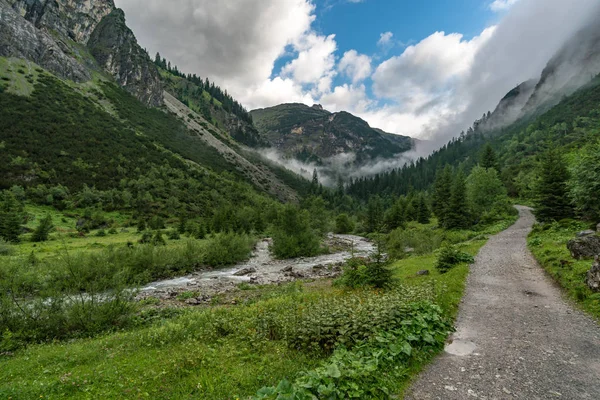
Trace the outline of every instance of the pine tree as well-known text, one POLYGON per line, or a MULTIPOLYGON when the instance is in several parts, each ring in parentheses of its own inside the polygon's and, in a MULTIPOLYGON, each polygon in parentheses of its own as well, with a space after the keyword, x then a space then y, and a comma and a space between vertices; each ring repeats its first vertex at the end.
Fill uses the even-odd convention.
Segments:
POLYGON ((569 173, 563 157, 556 150, 551 150, 543 155, 539 173, 540 179, 536 187, 536 206, 535 215, 541 222, 556 221, 573 216, 573 208, 570 202, 567 184, 569 177, 569 173))
POLYGON ((438 170, 433 189, 433 202, 432 207, 434 213, 439 220, 440 224, 445 225, 449 204, 452 192, 452 186, 453 182, 452 171, 449 165, 448 165, 442 170, 438 170))
POLYGON ((482 153, 480 161, 480 167, 487 169, 493 168, 499 171, 498 162, 496 154, 489 142, 485 147, 482 153))
POLYGON ((424 195, 420 195, 419 198, 417 213, 417 222, 421 223, 422 224, 429 224, 430 222, 431 217, 431 213, 426 201, 424 195))
POLYGON ((466 183, 464 175, 460 170, 454 179, 454 183, 453 185, 444 226, 448 229, 466 229, 471 225, 466 190, 466 183))
POLYGON ((313 175, 310 187, 310 193, 313 194, 318 194, 320 185, 318 173, 316 168, 313 171, 313 175))
POLYGON ((21 223, 23 219, 22 207, 11 192, 6 191, 6 192, 0 194, 0 237, 6 241, 15 243, 19 242, 19 238, 21 231, 21 223))
POLYGON ((405 211, 405 205, 403 199, 398 199, 390 209, 386 212, 385 219, 385 224, 390 231, 394 230, 398 228, 404 227, 406 222, 405 211))
POLYGON ((50 214, 49 214, 41 220, 39 225, 34 232, 32 236, 32 242, 44 242, 48 240, 50 232, 54 229, 54 225, 50 214))

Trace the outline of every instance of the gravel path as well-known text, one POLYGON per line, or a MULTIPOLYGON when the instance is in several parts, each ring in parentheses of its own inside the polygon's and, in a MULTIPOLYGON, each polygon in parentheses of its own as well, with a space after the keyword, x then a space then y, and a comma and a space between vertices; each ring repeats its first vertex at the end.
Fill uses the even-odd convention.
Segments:
POLYGON ((526 238, 534 222, 531 210, 525 207, 519 207, 520 219, 514 226, 490 239, 477 257, 468 279, 466 294, 461 305, 455 333, 451 344, 416 381, 405 398, 415 400, 440 399, 600 399, 600 328, 593 320, 574 308, 562 298, 561 292, 536 262, 526 247, 526 238))

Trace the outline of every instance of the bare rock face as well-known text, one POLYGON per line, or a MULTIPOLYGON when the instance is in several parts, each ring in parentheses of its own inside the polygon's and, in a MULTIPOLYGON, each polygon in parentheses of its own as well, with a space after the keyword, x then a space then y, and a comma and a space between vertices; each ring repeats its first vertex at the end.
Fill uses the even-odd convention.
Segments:
POLYGON ((591 236, 580 237, 569 241, 567 245, 568 248, 571 253, 572 257, 579 260, 588 258, 592 258, 596 256, 600 255, 600 236, 594 235, 589 235, 591 236))
POLYGON ((78 43, 86 45, 93 31, 103 18, 108 15, 116 8, 113 0, 7 0, 19 14, 39 29, 46 31, 53 31, 78 43))
POLYGON ((76 60, 76 52, 63 42, 44 31, 37 28, 25 19, 4 0, 0 0, 0 56, 23 58, 34 62, 44 68, 61 77, 78 82, 90 80, 90 74, 86 67, 76 60))
POLYGON ((588 287, 594 291, 599 292, 600 290, 600 257, 596 255, 595 261, 587 275, 586 284, 587 282, 588 287))
POLYGON ((0 0, 0 56, 24 58, 32 61, 60 77, 79 82, 91 80, 91 71, 102 69, 111 74, 116 82, 148 106, 158 106, 163 104, 163 90, 158 71, 147 54, 139 45, 133 33, 126 25, 123 11, 116 8, 113 0, 0 0))
POLYGON ((101 67, 112 75, 119 84, 145 104, 152 106, 160 106, 163 102, 163 89, 157 69, 147 54, 139 45, 132 31, 126 26, 124 12, 119 9, 115 9, 100 22, 92 34, 88 42, 88 48, 101 67))

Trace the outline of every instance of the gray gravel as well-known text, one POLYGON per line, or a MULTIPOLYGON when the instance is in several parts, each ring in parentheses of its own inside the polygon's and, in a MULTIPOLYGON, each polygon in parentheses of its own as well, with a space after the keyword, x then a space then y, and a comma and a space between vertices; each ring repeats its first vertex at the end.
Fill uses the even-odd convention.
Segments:
POLYGON ((478 255, 469 275, 466 293, 461 306, 457 323, 457 330, 446 349, 418 378, 405 398, 414 400, 439 399, 600 399, 600 327, 591 319, 564 300, 559 289, 536 262, 526 247, 526 238, 534 222, 531 210, 525 207, 519 207, 520 219, 515 225, 491 239, 478 255))

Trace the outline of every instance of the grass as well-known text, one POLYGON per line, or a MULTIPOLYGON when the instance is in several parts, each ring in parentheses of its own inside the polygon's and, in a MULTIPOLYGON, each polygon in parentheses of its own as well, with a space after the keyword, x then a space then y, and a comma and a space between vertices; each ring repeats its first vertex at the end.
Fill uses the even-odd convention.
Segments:
MULTIPOLYGON (((71 399, 88 398, 146 398, 165 399, 190 397, 210 400, 246 398, 264 386, 270 386, 284 378, 292 380, 302 371, 312 370, 327 357, 324 353, 296 350, 280 339, 267 340, 256 332, 256 326, 272 316, 276 318, 289 306, 299 307, 310 301, 345 296, 348 292, 333 286, 327 281, 317 281, 313 283, 293 283, 281 286, 261 286, 251 291, 240 290, 238 295, 248 297, 238 305, 188 309, 179 316, 160 318, 151 325, 95 338, 32 346, 0 359, 0 398, 22 399, 41 398, 71 399)), ((434 269, 435 254, 408 257, 393 264, 394 273, 403 285, 416 289, 414 293, 434 293, 436 301, 452 319, 456 316, 469 270, 466 264, 457 266, 444 275, 434 269), (430 270, 430 276, 416 276, 417 272, 424 269, 430 270)), ((436 355, 430 351, 415 354, 402 373, 403 379, 385 382, 393 393, 402 394, 416 374, 436 355)), ((486 238, 479 234, 476 238, 459 245, 462 250, 475 255, 486 242, 486 238)), ((505 228, 507 224, 500 224, 485 233, 492 234, 505 228)))
POLYGON ((0 57, 0 84, 4 82, 7 92, 24 96, 29 96, 33 92, 35 84, 40 73, 37 65, 26 60, 15 58, 0 57))
POLYGON ((547 272, 564 290, 567 296, 571 299, 583 310, 600 321, 600 293, 595 293, 587 287, 585 280, 587 271, 591 268, 593 260, 583 260, 579 261, 572 258, 570 253, 566 246, 568 241, 576 237, 576 233, 589 228, 589 225, 578 221, 571 221, 567 220, 560 223, 537 225, 529 236, 528 243, 530 249, 537 260, 547 272))

